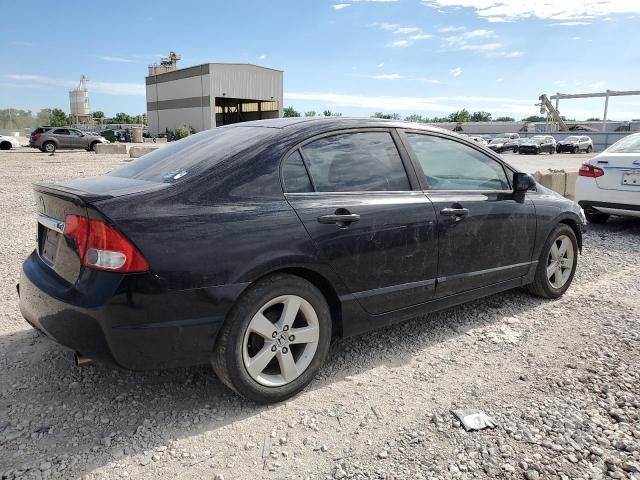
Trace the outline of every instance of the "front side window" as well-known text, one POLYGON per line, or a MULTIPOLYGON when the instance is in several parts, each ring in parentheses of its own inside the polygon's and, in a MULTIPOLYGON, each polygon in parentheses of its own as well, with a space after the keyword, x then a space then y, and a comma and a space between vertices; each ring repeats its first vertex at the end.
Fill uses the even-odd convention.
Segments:
POLYGON ((480 152, 472 148, 452 140, 421 134, 408 133, 406 136, 422 169, 428 190, 509 190, 510 188, 504 169, 500 163, 480 152))
POLYGON ((83 135, 82 134, 80 131, 76 130, 69 130, 71 136, 75 136, 79 137, 83 135))
POLYGON ((403 191, 410 190, 409 182, 401 159, 390 132, 355 132, 321 138, 305 145, 301 149, 315 187, 318 192, 390 191, 403 191))

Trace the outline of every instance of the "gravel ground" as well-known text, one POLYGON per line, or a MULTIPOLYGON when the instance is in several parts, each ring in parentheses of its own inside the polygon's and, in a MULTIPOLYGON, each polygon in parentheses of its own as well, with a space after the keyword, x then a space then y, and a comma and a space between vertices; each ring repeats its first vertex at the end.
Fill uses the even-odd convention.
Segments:
POLYGON ((125 157, 104 157, 84 152, 47 155, 25 149, 0 153, 0 272, 0 475, 4 478, 128 478, 295 479, 524 478, 629 478, 640 479, 640 335, 637 273, 640 268, 640 222, 620 219, 589 228, 574 284, 563 298, 547 302, 516 290, 336 344, 330 361, 307 391, 286 403, 268 407, 252 405, 224 389, 207 367, 135 373, 100 365, 74 368, 70 351, 34 332, 20 317, 15 288, 21 261, 34 247, 35 210, 30 182, 102 173, 120 164, 125 157), (459 407, 480 408, 500 424, 497 429, 466 433, 448 412, 459 407))

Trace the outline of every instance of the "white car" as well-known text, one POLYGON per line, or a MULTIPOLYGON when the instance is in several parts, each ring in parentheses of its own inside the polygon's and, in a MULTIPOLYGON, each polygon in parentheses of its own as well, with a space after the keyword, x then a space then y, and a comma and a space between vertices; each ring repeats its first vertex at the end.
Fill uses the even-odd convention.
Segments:
POLYGON ((581 166, 576 185, 576 200, 584 210, 587 220, 593 223, 605 223, 611 214, 620 216, 640 217, 640 132, 625 137, 581 166))
POLYGON ((11 136, 0 135, 0 150, 8 150, 12 148, 18 148, 20 145, 18 141, 15 137, 11 136))

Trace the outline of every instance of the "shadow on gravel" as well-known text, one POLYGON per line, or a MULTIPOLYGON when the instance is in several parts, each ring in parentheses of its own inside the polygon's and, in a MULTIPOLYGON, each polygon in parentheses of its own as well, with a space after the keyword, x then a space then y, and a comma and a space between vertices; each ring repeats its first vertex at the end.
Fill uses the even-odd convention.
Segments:
MULTIPOLYGON (((72 352, 32 330, 26 330, 0 337, 0 473, 27 465, 32 467, 47 458, 68 455, 80 462, 73 470, 79 476, 112 461, 164 445, 170 446, 173 440, 220 428, 266 411, 267 407, 248 402, 227 390, 216 378, 208 366, 163 371, 131 372, 103 365, 75 368, 72 359, 72 352)), ((521 290, 514 290, 343 341, 335 345, 327 364, 309 388, 319 392, 329 384, 343 380, 348 375, 365 373, 370 369, 383 365, 393 368, 408 363, 414 355, 441 342, 464 335, 471 329, 497 324, 507 317, 522 314, 547 301, 530 296, 521 290)), ((607 224, 590 226, 585 238, 587 244, 598 238, 640 232, 640 220, 613 220, 607 224)), ((295 408, 297 398, 290 402, 295 408)), ((575 280, 580 281, 580 271, 575 280)))

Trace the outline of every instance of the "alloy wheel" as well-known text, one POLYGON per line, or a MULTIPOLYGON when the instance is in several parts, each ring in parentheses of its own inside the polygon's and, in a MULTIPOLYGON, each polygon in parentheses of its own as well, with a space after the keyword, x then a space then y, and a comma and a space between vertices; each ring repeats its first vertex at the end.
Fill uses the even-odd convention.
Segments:
POLYGON ((548 281, 553 288, 560 289, 566 284, 570 277, 573 269, 574 261, 574 251, 573 244, 567 235, 561 235, 552 244, 548 255, 546 272, 548 281))
POLYGON ((303 298, 295 295, 284 295, 275 298, 263 305, 252 318, 244 335, 242 355, 245 368, 252 379, 264 386, 276 387, 288 384, 297 378, 308 368, 314 357, 318 346, 320 331, 317 313, 309 302, 303 298))

